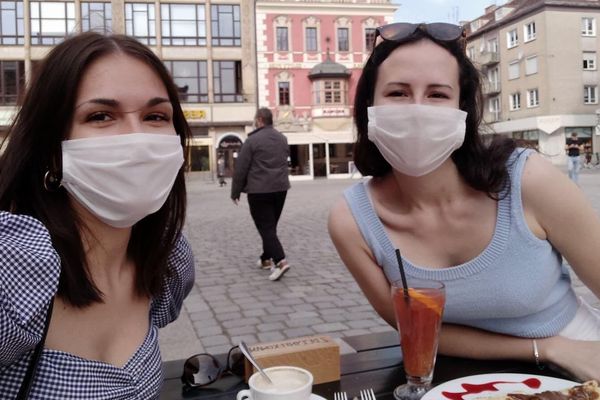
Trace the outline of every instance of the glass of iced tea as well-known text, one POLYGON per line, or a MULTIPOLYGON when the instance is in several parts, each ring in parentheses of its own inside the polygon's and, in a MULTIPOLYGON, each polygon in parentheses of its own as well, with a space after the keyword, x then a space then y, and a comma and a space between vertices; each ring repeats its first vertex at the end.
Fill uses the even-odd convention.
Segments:
POLYGON ((394 282, 392 286, 392 297, 403 356, 403 363, 406 375, 407 383, 396 388, 394 392, 394 398, 398 400, 414 400, 419 399, 430 389, 437 352, 439 335, 445 301, 445 288, 443 282, 424 280, 413 280, 408 281, 408 290, 404 289, 401 281, 394 282))

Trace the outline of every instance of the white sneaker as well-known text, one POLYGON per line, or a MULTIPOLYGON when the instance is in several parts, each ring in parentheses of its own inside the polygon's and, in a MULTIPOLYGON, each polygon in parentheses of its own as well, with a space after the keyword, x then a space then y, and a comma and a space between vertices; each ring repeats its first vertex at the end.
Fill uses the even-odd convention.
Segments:
POLYGON ((256 266, 264 270, 271 270, 274 268, 274 264, 272 260, 273 259, 264 260, 264 261, 259 258, 256 263, 256 266))
POLYGON ((280 279, 290 268, 290 266, 285 259, 275 265, 269 277, 269 280, 274 281, 276 281, 280 279))

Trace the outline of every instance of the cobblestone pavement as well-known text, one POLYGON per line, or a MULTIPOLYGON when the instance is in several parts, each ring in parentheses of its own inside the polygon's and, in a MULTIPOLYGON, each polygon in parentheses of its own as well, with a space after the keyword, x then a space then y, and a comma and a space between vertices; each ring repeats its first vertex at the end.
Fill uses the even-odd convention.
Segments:
MULTIPOLYGON (((188 197, 189 201, 186 234, 192 245, 196 261, 196 283, 185 303, 179 319, 160 331, 160 341, 163 360, 182 359, 199 352, 222 353, 242 339, 249 343, 278 340, 306 335, 326 333, 334 338, 392 330, 374 311, 339 259, 327 233, 326 221, 329 208, 345 188, 357 180, 332 180, 296 181, 289 192, 279 226, 280 238, 292 267, 280 281, 272 282, 267 279, 269 272, 258 269, 255 264, 261 251, 260 239, 249 214, 245 195, 237 208, 229 199, 229 185, 222 188, 214 182, 201 181, 192 173, 188 178, 188 197)), ((600 212, 600 170, 583 170, 579 180, 582 188, 598 212, 600 212)), ((600 305, 599 301, 575 278, 574 285, 576 290, 593 304, 600 305)))

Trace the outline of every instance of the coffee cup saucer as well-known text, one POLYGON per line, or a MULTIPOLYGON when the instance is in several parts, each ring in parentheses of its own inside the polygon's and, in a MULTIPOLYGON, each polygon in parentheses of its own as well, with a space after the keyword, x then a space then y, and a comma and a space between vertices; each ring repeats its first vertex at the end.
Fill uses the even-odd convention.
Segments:
POLYGON ((327 400, 323 397, 313 393, 310 397, 309 400, 327 400))

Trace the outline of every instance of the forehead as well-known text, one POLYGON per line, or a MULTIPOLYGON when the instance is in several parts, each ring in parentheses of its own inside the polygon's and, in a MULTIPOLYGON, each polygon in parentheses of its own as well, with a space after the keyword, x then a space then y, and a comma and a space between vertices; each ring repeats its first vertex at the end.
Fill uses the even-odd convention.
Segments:
POLYGON ((88 100, 92 98, 129 98, 155 96, 168 97, 166 87, 156 71, 143 61, 128 55, 120 53, 113 53, 101 57, 90 64, 86 69, 79 84, 77 98, 79 102, 88 100))
POLYGON ((408 43, 400 46, 393 50, 385 60, 381 63, 378 73, 378 83, 386 83, 380 81, 393 81, 409 79, 433 79, 437 81, 454 82, 458 82, 459 74, 458 63, 456 59, 449 51, 430 40, 426 39, 422 39, 415 42, 408 43))

